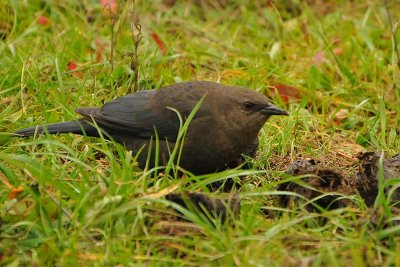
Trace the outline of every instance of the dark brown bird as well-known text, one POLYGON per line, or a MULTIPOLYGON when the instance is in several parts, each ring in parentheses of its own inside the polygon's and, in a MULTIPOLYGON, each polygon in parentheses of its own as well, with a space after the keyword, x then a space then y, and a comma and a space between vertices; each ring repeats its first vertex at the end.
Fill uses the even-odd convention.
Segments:
POLYGON ((150 166, 159 165, 165 165, 176 142, 180 126, 180 122, 177 113, 173 109, 178 110, 183 119, 187 118, 201 98, 205 96, 203 102, 190 123, 185 139, 179 165, 183 168, 195 174, 203 174, 225 169, 228 164, 240 158, 242 153, 257 140, 258 133, 268 118, 272 115, 288 115, 285 111, 272 104, 265 96, 255 91, 241 87, 225 86, 212 82, 199 81, 195 82, 185 82, 171 85, 158 90, 147 90, 124 96, 107 103, 99 108, 80 108, 75 111, 83 117, 74 121, 38 126, 16 131, 15 134, 26 137, 45 132, 50 134, 63 133, 73 133, 99 137, 98 127, 110 138, 124 145, 135 153, 141 152, 138 158, 139 166, 143 168, 146 164, 151 140, 151 151, 150 166), (159 161, 156 165, 154 154, 155 148, 155 130, 159 139, 159 161))

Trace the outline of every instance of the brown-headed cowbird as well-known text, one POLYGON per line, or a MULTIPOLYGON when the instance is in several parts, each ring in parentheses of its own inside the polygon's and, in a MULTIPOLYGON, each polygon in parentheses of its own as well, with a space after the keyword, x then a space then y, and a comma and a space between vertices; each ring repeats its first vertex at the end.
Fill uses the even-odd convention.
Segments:
POLYGON ((272 115, 288 115, 285 111, 272 104, 265 96, 255 91, 241 87, 225 86, 213 82, 198 81, 194 82, 184 82, 171 85, 158 90, 151 90, 141 91, 118 98, 105 104, 99 108, 80 108, 75 111, 83 117, 74 121, 45 125, 19 130, 14 133, 20 136, 29 136, 44 132, 52 134, 61 133, 68 133, 83 134, 89 136, 99 136, 98 127, 105 133, 105 135, 122 144, 134 153, 140 152, 138 159, 139 166, 143 168, 146 164, 150 148, 150 167, 155 165, 155 131, 159 140, 159 161, 156 165, 165 165, 176 142, 180 126, 180 121, 176 111, 178 111, 183 119, 187 118, 199 101, 205 96, 203 101, 189 125, 184 141, 183 148, 179 163, 181 167, 195 174, 203 174, 225 169, 228 164, 238 159, 241 155, 257 138, 258 133, 268 118, 272 115))

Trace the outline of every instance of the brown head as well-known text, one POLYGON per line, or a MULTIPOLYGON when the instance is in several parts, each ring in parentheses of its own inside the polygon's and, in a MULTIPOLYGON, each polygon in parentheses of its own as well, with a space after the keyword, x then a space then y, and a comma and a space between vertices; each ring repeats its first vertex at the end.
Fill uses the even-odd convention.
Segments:
POLYGON ((275 115, 288 115, 286 111, 274 105, 265 95, 250 89, 239 87, 221 86, 221 87, 208 93, 214 94, 214 96, 210 95, 210 98, 220 100, 213 104, 214 106, 214 110, 218 110, 218 112, 229 128, 234 129, 237 134, 241 133, 245 134, 246 132, 252 135, 256 135, 269 117, 275 115))

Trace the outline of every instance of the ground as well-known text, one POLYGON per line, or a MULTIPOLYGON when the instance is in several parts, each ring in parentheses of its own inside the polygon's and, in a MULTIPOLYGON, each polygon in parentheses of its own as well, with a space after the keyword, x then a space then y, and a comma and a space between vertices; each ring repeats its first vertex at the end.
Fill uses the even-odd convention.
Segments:
MULTIPOLYGON (((284 172, 297 160, 313 159, 326 169, 340 173, 351 181, 360 170, 360 152, 375 151, 389 159, 400 152, 399 123, 400 96, 399 77, 399 1, 302 1, 298 0, 276 1, 166 1, 45 1, 8 1, 0 7, 0 197, 0 266, 102 265, 111 266, 144 265, 168 266, 175 265, 216 266, 400 266, 400 229, 390 194, 399 184, 396 176, 388 185, 377 164, 378 199, 368 206, 358 190, 339 196, 350 204, 333 209, 313 206, 321 195, 311 200, 300 200, 301 194, 281 192, 281 183, 297 181, 302 188, 307 187, 307 174, 302 181, 284 172), (104 140, 72 135, 46 136, 26 139, 9 138, 8 134, 17 129, 38 124, 76 119, 74 108, 99 105, 124 94, 189 80, 208 80, 230 85, 240 85, 266 94, 279 106, 286 109, 291 116, 270 118, 259 134, 260 144, 255 159, 248 159, 250 167, 201 176, 158 173, 140 170, 135 164, 135 157, 117 144, 104 140), (240 211, 227 209, 225 221, 194 208, 172 202, 168 195, 181 192, 201 192, 211 197, 231 199, 232 195, 240 199, 240 211), (227 192, 213 187, 233 179, 240 184, 227 192), (292 203, 286 206, 280 200, 285 193, 292 197, 292 203)), ((338 195, 333 192, 321 192, 327 196, 338 195)))

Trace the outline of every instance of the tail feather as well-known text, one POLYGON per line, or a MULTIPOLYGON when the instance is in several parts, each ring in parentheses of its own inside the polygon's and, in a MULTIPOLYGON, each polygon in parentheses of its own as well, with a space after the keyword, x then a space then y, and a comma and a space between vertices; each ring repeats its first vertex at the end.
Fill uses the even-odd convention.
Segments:
POLYGON ((33 136, 37 134, 46 133, 52 134, 65 133, 72 133, 91 136, 99 136, 98 130, 93 126, 81 119, 82 120, 78 120, 58 123, 45 125, 40 125, 19 130, 15 131, 14 134, 22 137, 26 137, 33 136))

